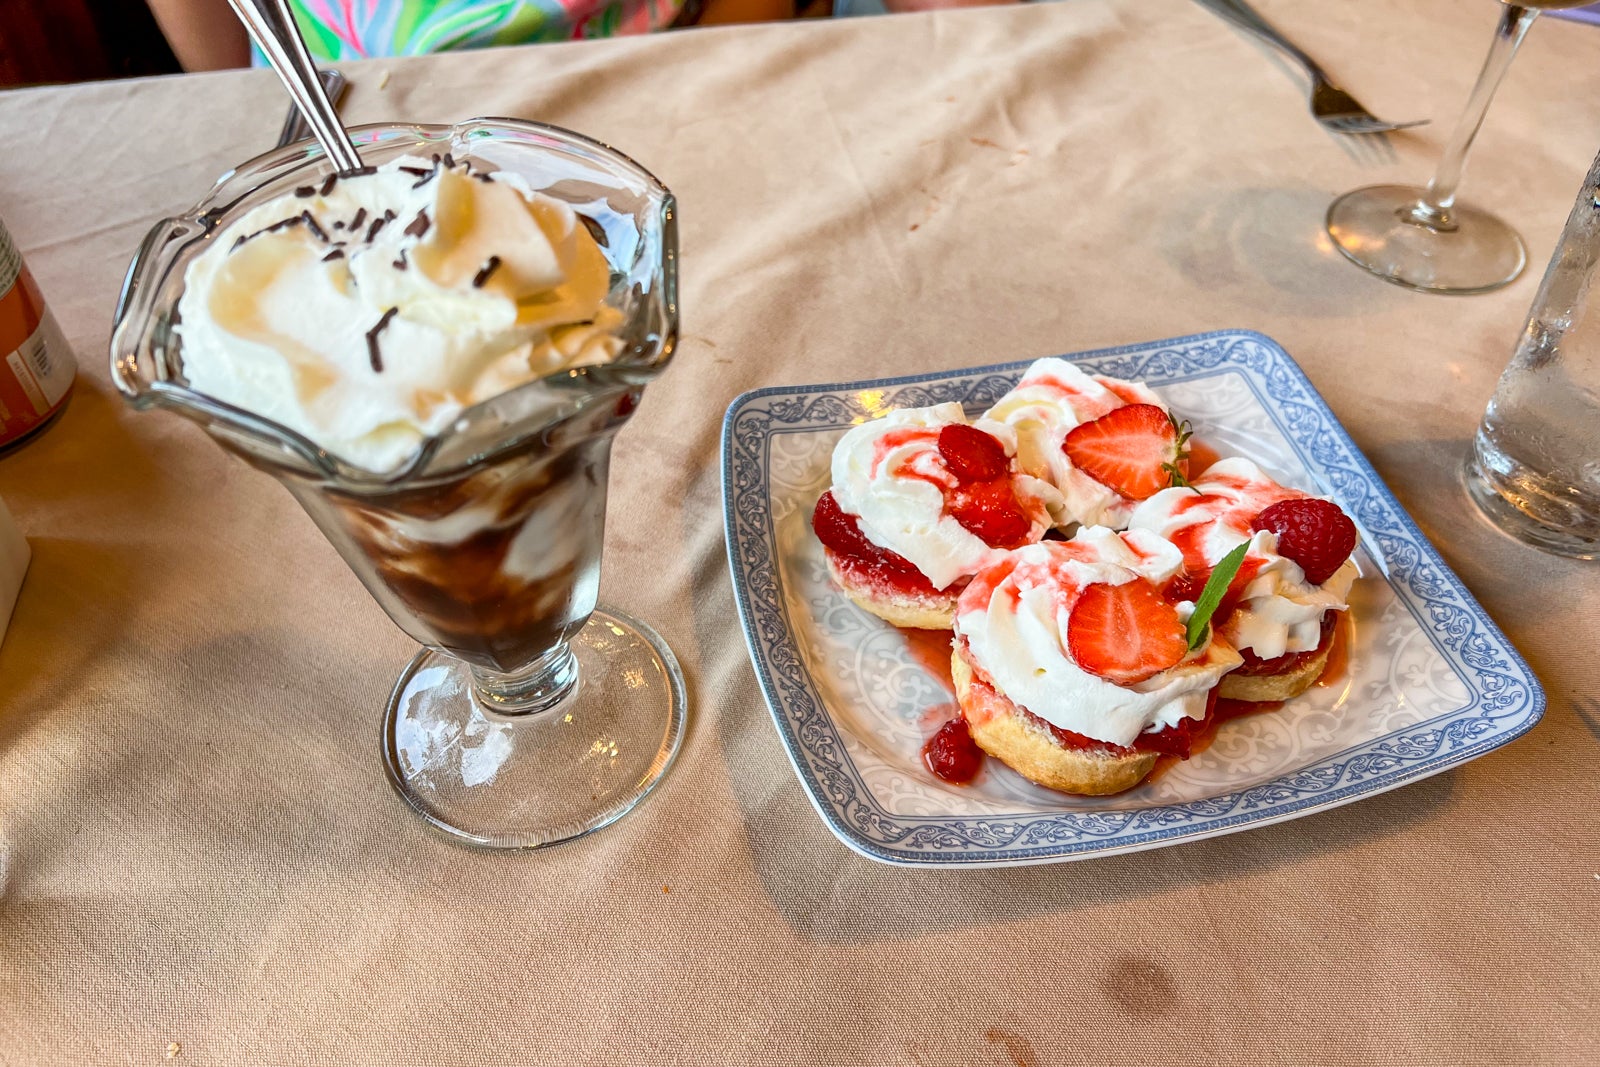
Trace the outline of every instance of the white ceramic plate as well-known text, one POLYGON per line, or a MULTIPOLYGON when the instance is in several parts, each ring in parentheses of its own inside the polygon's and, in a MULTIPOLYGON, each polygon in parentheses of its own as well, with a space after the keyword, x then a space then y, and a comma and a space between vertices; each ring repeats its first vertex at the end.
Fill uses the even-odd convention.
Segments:
POLYGON ((991 758, 978 782, 962 788, 935 779, 921 763, 921 744, 957 709, 936 662, 941 650, 858 609, 831 585, 808 519, 817 498, 828 486, 831 450, 845 429, 890 410, 956 400, 977 415, 1013 385, 1028 363, 869 382, 762 390, 740 396, 727 411, 722 442, 725 525, 733 582, 755 671, 799 779, 827 825, 850 848, 885 863, 921 866, 987 866, 1054 862, 1152 848, 1265 825, 1344 804, 1447 769, 1507 743, 1533 726, 1544 712, 1544 693, 1526 665, 1400 507, 1293 360, 1272 340, 1251 332, 1223 332, 1067 357, 1096 373, 1146 381, 1220 455, 1247 455, 1283 483, 1334 498, 1362 529, 1347 667, 1334 684, 1318 686, 1278 710, 1226 722, 1209 748, 1131 791, 1105 798, 1077 798, 1036 787, 991 758))

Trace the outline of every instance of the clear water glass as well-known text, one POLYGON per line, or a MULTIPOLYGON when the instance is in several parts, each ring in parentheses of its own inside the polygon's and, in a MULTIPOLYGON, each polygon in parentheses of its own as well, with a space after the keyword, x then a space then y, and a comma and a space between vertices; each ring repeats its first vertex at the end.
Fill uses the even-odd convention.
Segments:
POLYGON ((1477 432, 1463 474, 1469 497, 1496 526, 1513 536, 1546 551, 1584 559, 1600 557, 1600 293, 1594 287, 1600 255, 1600 161, 1597 157, 1573 208, 1535 300, 1515 354, 1502 375, 1477 432))

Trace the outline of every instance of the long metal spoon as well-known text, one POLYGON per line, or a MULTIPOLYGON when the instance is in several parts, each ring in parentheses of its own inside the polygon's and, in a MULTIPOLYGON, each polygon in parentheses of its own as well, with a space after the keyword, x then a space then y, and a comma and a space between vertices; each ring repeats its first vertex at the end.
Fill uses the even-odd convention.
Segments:
POLYGON ((299 30, 288 8, 287 0, 229 0, 230 5, 285 86, 314 135, 340 174, 362 170, 363 165, 323 88, 299 30))
MULTIPOLYGON (((284 123, 275 147, 282 148, 311 136, 311 131, 295 104, 291 103, 287 111, 284 123)), ((320 80, 333 106, 337 108, 348 87, 348 82, 341 72, 332 68, 320 70, 320 80)))

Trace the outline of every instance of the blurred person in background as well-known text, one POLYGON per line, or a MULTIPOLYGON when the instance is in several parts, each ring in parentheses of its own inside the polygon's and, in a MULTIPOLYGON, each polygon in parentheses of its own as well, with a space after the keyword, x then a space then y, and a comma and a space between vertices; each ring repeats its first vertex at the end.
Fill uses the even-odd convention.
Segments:
MULTIPOLYGON (((325 62, 381 56, 412 55, 467 48, 612 36, 662 30, 680 26, 766 21, 794 17, 795 0, 288 0, 314 59, 325 62)), ((226 0, 147 0, 150 8, 183 68, 192 71, 249 66, 251 53, 247 34, 226 0)))

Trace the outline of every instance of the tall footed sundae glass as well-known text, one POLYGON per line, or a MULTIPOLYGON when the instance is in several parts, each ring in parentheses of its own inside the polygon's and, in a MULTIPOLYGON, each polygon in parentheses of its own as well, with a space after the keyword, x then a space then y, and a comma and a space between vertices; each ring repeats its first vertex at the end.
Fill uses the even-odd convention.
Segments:
POLYGON ((195 210, 154 227, 129 268, 112 343, 113 379, 136 407, 170 409, 197 422, 225 449, 282 482, 398 626, 424 646, 397 681, 383 724, 383 756, 393 786, 426 821, 464 841, 490 848, 532 848, 572 838, 611 823, 638 802, 666 772, 680 745, 685 715, 684 681, 674 656, 649 626, 597 605, 611 440, 672 356, 677 335, 675 202, 666 188, 631 160, 588 138, 538 123, 482 119, 451 126, 385 125, 351 129, 365 169, 336 177, 319 149, 304 144, 262 156, 227 174, 195 210))

